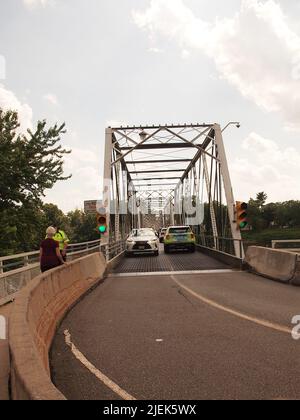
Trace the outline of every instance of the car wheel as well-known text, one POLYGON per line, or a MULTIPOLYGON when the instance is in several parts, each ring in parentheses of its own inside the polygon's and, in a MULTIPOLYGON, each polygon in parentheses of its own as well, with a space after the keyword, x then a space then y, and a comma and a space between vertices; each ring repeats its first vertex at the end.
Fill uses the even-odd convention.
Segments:
POLYGON ((196 249, 194 245, 193 247, 191 247, 190 251, 191 253, 195 253, 196 249))
POLYGON ((165 246, 164 249, 165 254, 169 254, 170 252, 170 250, 168 246, 165 246))

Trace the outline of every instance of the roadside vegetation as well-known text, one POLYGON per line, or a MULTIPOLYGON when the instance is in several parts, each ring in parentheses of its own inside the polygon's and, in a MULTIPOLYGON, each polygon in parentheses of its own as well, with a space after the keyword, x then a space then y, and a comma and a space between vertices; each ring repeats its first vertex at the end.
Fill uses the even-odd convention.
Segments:
POLYGON ((268 197, 264 191, 257 194, 256 199, 250 199, 248 205, 248 213, 249 229, 242 232, 243 239, 247 242, 263 246, 271 246, 272 240, 293 240, 300 239, 300 201, 291 201, 275 203, 266 203, 268 197))
POLYGON ((65 215, 56 205, 43 203, 45 191, 52 188, 57 181, 63 181, 69 179, 71 175, 63 176, 63 170, 64 156, 72 152, 63 148, 61 144, 61 137, 65 132, 65 124, 48 127, 46 121, 39 121, 35 129, 24 134, 19 132, 18 114, 13 111, 3 111, 0 107, 0 235, 0 255, 4 256, 38 249, 41 241, 45 236, 45 230, 50 225, 57 224, 67 232, 73 242, 81 242, 96 239, 100 236, 96 232, 95 217, 84 214, 81 210, 76 210, 65 215))

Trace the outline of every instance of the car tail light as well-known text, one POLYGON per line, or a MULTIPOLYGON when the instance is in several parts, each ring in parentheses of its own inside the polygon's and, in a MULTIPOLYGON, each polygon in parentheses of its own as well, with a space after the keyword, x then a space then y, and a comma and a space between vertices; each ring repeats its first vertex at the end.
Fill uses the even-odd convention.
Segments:
POLYGON ((170 240, 171 238, 171 236, 170 235, 166 235, 166 240, 170 240))
POLYGON ((195 239, 195 235, 193 234, 191 234, 191 239, 195 239))

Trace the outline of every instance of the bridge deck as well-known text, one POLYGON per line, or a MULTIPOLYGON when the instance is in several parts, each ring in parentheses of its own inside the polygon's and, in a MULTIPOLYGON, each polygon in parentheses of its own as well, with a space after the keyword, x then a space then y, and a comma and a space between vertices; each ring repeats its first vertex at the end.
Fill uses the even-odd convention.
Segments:
POLYGON ((193 254, 185 252, 175 252, 167 255, 163 252, 163 248, 161 245, 160 256, 156 257, 149 255, 141 255, 123 259, 113 271, 113 273, 136 273, 159 272, 197 271, 202 270, 208 270, 229 269, 229 266, 199 252, 193 254))

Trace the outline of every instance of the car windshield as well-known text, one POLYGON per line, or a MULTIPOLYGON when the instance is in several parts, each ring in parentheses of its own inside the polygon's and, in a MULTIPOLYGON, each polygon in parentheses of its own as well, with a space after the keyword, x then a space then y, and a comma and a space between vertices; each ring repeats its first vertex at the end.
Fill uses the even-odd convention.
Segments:
POLYGON ((170 234, 182 234, 191 233, 191 231, 190 227, 173 227, 175 228, 170 228, 169 231, 170 234))
POLYGON ((149 237, 150 236, 155 238, 155 233, 151 230, 139 230, 138 232, 137 230, 133 236, 136 237, 147 237, 145 236, 149 237))

